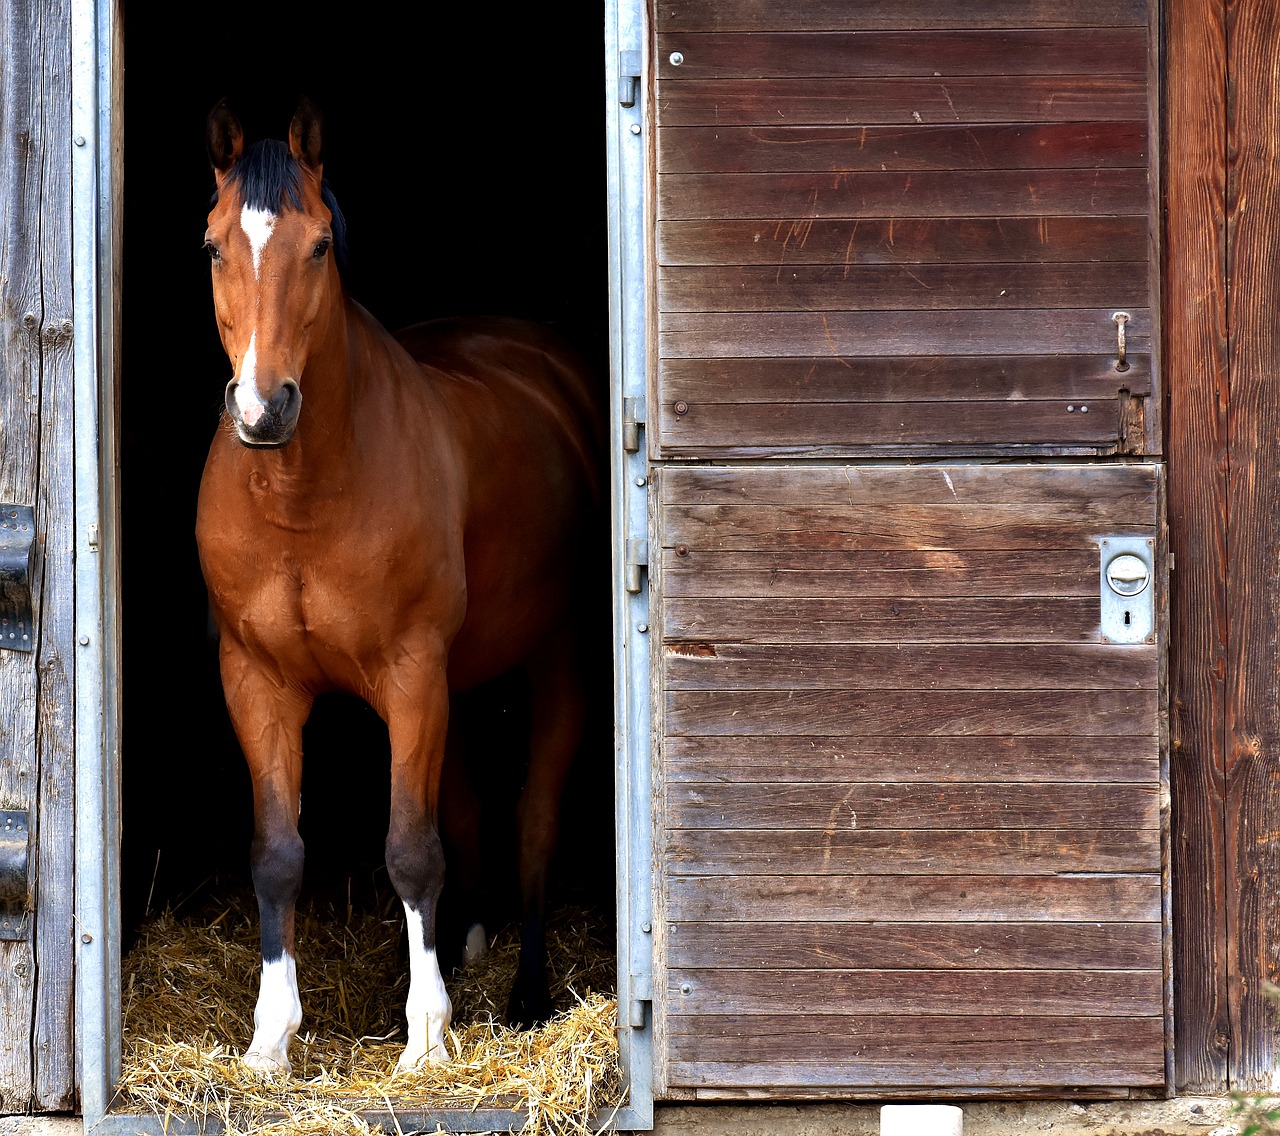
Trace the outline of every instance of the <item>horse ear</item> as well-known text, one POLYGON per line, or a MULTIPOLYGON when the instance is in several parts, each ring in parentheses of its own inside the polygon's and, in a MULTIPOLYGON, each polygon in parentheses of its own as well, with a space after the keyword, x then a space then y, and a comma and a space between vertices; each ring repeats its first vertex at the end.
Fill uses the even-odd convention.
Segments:
POLYGON ((215 104, 208 117, 206 127, 206 142, 208 154, 213 168, 220 176, 225 174, 244 152, 244 133, 238 118, 224 99, 215 104))
POLYGON ((289 129, 289 146, 294 158, 305 166, 318 170, 322 163, 322 132, 323 120, 320 111, 305 95, 301 100, 289 129))

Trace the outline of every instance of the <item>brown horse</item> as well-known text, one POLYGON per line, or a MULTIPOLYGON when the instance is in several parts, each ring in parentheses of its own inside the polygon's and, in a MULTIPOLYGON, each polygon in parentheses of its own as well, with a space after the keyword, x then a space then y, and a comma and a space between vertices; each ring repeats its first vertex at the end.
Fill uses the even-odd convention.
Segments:
MULTIPOLYGON (((561 793, 582 732, 577 565, 590 541, 600 501, 601 427, 592 377, 565 344, 542 327, 514 320, 443 319, 393 336, 345 293, 339 269, 345 224, 321 171, 321 116, 305 99, 291 123, 287 142, 266 140, 246 149, 241 124, 223 102, 208 116, 207 144, 217 186, 206 235, 217 327, 234 372, 225 392, 225 415, 208 454, 200 489, 196 536, 219 642, 226 705, 252 775, 255 827, 250 859, 260 913, 262 976, 247 1064, 262 1071, 289 1071, 288 1048, 302 1021, 293 954, 294 910, 303 871, 303 844, 298 831, 303 727, 318 693, 338 690, 361 696, 386 720, 391 748, 391 813, 385 848, 388 873, 406 912, 410 949, 408 1040, 398 1068, 447 1059, 444 1036, 452 1012, 436 956, 435 915, 444 874, 441 834, 454 812, 441 796, 451 694, 524 667, 532 697, 530 755, 517 816, 523 920, 520 964, 509 1002, 508 1019, 526 1026, 549 1015, 542 911, 561 793)), ((360 755, 353 755, 348 777, 365 777, 360 755)), ((484 945, 474 928, 468 946, 484 945)))

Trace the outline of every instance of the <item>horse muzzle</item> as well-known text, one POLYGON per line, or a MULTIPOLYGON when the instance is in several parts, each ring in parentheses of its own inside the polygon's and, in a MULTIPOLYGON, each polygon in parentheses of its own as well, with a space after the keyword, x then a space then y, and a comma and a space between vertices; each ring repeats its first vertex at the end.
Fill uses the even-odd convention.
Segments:
POLYGON ((278 448, 290 442, 296 429, 302 401, 301 393, 297 383, 289 378, 282 382, 265 402, 252 384, 246 389, 241 390, 242 384, 234 378, 227 386, 225 394, 225 405, 241 443, 252 448, 278 448))

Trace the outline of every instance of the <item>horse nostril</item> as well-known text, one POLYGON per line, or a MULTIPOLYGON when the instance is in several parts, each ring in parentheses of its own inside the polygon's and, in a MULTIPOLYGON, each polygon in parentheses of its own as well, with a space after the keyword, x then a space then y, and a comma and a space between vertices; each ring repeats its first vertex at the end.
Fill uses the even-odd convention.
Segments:
POLYGON ((282 419, 286 421, 296 412, 301 396, 297 384, 291 380, 285 380, 270 399, 270 409, 282 419))

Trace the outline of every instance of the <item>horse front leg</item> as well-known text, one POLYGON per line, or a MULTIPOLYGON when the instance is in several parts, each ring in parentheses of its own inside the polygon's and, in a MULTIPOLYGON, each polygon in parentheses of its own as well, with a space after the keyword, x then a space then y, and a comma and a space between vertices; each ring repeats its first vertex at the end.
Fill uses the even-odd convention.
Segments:
POLYGON ((386 843, 386 860, 389 877, 405 909, 410 957, 410 984, 406 1007, 408 1033, 406 1046, 397 1064, 397 1073, 412 1069, 424 1063, 443 1063, 449 1058, 444 1038, 453 1012, 439 966, 436 947, 436 911, 444 880, 444 854, 437 823, 440 785, 448 717, 448 697, 443 654, 436 665, 410 683, 401 678, 389 684, 398 695, 386 713, 392 750, 390 823, 386 843))
POLYGON ((254 796, 254 834, 251 846, 251 868, 259 910, 262 966, 259 993, 254 1012, 254 1034, 242 1061, 248 1068, 265 1074, 291 1074, 288 1049, 300 1026, 302 1017, 294 953, 294 914, 303 874, 304 848, 298 829, 302 758, 301 730, 311 709, 311 698, 281 688, 273 677, 260 670, 240 652, 224 647, 222 657, 223 683, 230 715, 249 767, 254 796))

